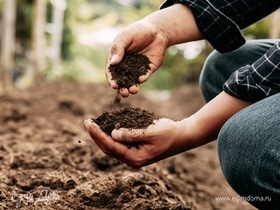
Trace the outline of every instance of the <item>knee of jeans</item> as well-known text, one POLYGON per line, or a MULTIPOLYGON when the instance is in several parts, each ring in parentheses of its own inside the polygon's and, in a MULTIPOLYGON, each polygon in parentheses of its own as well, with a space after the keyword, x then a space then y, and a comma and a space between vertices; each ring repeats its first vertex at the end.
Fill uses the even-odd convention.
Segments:
POLYGON ((221 54, 217 51, 215 50, 211 52, 206 59, 202 68, 200 79, 199 82, 208 80, 209 75, 210 76, 217 71, 217 66, 222 58, 222 54, 221 54))
POLYGON ((217 79, 219 67, 218 66, 221 60, 220 52, 219 54, 217 51, 213 51, 207 58, 205 62, 204 63, 199 79, 199 83, 201 91, 203 95, 206 100, 207 101, 211 100, 215 95, 216 93, 217 79))
POLYGON ((254 144, 249 142, 251 141, 250 135, 251 131, 247 128, 246 122, 239 113, 228 120, 223 126, 220 131, 218 136, 217 143, 218 154, 221 166, 221 168, 226 179, 232 188, 237 192, 242 195, 248 194, 250 190, 247 184, 252 182, 252 175, 255 167, 254 163, 254 159, 252 159, 252 154, 249 153, 254 153, 254 144))
POLYGON ((217 143, 218 154, 222 170, 224 175, 226 179, 233 188, 236 184, 237 184, 238 180, 236 177, 238 170, 239 172, 238 167, 240 167, 237 162, 238 150, 236 147, 236 142, 234 145, 232 141, 234 141, 233 137, 235 136, 234 132, 234 128, 233 128, 231 123, 226 123, 222 128, 218 136, 217 143))
POLYGON ((227 121, 221 129, 217 139, 218 154, 222 170, 225 178, 229 184, 237 193, 245 198, 251 204, 260 209, 277 209, 276 206, 279 206, 279 202, 280 190, 277 186, 279 186, 279 180, 280 174, 278 169, 279 167, 279 158, 278 145, 275 149, 275 144, 268 145, 267 141, 265 148, 260 142, 264 139, 259 139, 252 134, 257 132, 249 128, 248 124, 242 115, 236 115, 227 121), (263 199, 267 202, 259 202, 259 199, 263 199))

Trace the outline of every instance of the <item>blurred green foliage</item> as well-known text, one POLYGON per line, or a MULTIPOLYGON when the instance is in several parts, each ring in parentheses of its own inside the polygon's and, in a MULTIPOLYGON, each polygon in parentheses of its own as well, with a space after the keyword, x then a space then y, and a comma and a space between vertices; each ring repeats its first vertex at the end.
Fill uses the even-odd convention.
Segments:
MULTIPOLYGON (((67 8, 65 12, 62 47, 62 62, 60 70, 49 68, 44 74, 47 79, 52 79, 60 77, 72 80, 87 81, 98 81, 105 82, 104 70, 105 66, 106 52, 109 46, 101 44, 99 45, 90 45, 81 44, 79 40, 79 35, 81 35, 81 30, 90 34, 104 27, 115 27, 122 28, 135 21, 140 19, 145 16, 158 9, 163 0, 66 0, 67 4, 67 8)), ((174 46, 169 49, 166 53, 165 61, 161 67, 143 86, 144 88, 161 89, 173 89, 183 84, 198 81, 199 73, 208 54, 212 51, 212 47, 207 43, 199 55, 192 59, 188 59, 184 56, 184 52, 174 46)), ((33 4, 33 0, 19 0, 17 8, 17 39, 22 48, 22 57, 24 57, 30 43, 33 4)), ((251 38, 267 38, 269 24, 267 18, 243 30, 246 37, 251 38)), ((52 5, 48 0, 47 17, 47 22, 50 24, 52 16, 52 5)), ((19 59, 22 66, 23 61, 19 59)), ((47 36, 48 40, 51 37, 47 36)))
POLYGON ((263 39, 268 38, 269 34, 269 24, 268 19, 264 19, 260 21, 243 30, 245 36, 249 39, 263 39))

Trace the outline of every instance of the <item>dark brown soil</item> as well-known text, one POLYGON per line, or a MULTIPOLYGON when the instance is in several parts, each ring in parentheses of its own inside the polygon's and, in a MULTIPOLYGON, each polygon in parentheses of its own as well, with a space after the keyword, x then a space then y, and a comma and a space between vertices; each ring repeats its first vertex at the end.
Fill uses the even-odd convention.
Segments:
MULTIPOLYGON (((135 129, 143 129, 148 127, 153 122, 154 118, 154 114, 147 111, 139 108, 126 107, 115 111, 108 112, 108 111, 103 112, 103 114, 97 118, 92 118, 92 120, 96 122, 103 131, 109 135, 111 135, 112 130, 119 127, 135 129)), ((112 75, 112 79, 116 81, 119 87, 119 89, 124 88, 128 88, 134 85, 139 83, 138 78, 142 75, 146 74, 150 68, 149 66, 150 62, 147 56, 139 54, 133 53, 125 53, 123 60, 119 64, 110 66, 109 69, 112 75)), ((119 108, 121 98, 119 94, 117 94, 114 100, 113 105, 114 108, 119 108)))
POLYGON ((115 80, 119 87, 119 89, 124 88, 128 88, 134 85, 139 83, 138 79, 140 75, 141 76, 146 74, 150 68, 149 63, 150 65, 150 62, 147 56, 139 54, 133 53, 126 53, 123 59, 119 64, 110 66, 109 69, 112 75, 112 79, 115 80))
MULTIPOLYGON (((110 110, 115 93, 105 84, 82 84, 70 82, 61 81, 53 83, 44 83, 25 90, 16 90, 9 95, 0 97, 0 209, 7 210, 119 210, 184 210, 188 209, 197 210, 256 210, 245 202, 241 201, 219 201, 214 198, 218 196, 238 196, 229 186, 222 175, 216 149, 216 142, 183 153, 137 170, 133 169, 111 157, 104 154, 95 144, 88 134, 83 124, 85 119, 100 115, 105 110, 110 110)), ((141 92, 121 101, 131 107, 139 107, 154 113, 158 116, 164 116, 175 120, 179 120, 192 114, 203 105, 198 85, 182 87, 172 94, 169 99, 160 98, 161 93, 141 92)))
POLYGON ((124 107, 116 111, 110 112, 105 111, 100 116, 96 118, 92 118, 92 119, 103 131, 109 135, 111 135, 112 130, 116 128, 117 129, 121 127, 123 128, 136 129, 144 129, 146 128, 153 123, 153 121, 155 118, 154 114, 145 110, 143 110, 139 108, 128 107, 124 107))

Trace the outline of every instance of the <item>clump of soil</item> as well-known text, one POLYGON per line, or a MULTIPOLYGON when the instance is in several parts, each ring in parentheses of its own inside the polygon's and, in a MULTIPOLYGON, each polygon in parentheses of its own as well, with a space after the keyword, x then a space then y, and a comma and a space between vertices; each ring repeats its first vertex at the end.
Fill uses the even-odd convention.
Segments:
MULTIPOLYGON (((106 111, 100 116, 95 119, 92 119, 106 134, 111 135, 112 130, 116 128, 121 128, 142 129, 146 128, 153 123, 154 118, 155 120, 154 114, 147 111, 139 108, 126 107, 121 109, 111 112, 106 111)), ((128 88, 134 85, 139 83, 138 77, 146 74, 150 68, 150 62, 147 56, 130 52, 125 54, 123 60, 119 64, 115 65, 110 65, 109 68, 113 80, 115 80, 119 87, 119 89, 128 88)), ((120 103, 121 99, 119 92, 118 92, 113 103, 114 107, 120 103)))
POLYGON ((100 116, 96 118, 92 118, 92 119, 106 134, 111 135, 112 130, 116 128, 117 129, 121 127, 123 128, 136 129, 144 129, 151 125, 156 118, 154 114, 145 110, 139 108, 125 107, 124 108, 111 112, 106 112, 108 111, 103 112, 100 116))
POLYGON ((136 84, 139 84, 138 77, 147 74, 148 70, 150 70, 150 65, 149 67, 150 62, 147 56, 129 52, 131 53, 126 53, 123 59, 119 64, 115 65, 110 65, 109 68, 110 71, 112 76, 112 79, 115 80, 119 87, 119 89, 124 88, 128 88, 136 84))

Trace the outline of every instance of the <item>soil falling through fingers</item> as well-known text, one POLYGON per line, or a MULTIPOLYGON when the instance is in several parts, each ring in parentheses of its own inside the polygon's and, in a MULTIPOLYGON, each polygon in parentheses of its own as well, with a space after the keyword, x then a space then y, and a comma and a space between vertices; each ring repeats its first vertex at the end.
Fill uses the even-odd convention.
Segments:
POLYGON ((143 129, 147 128, 148 126, 152 124, 155 117, 153 113, 137 108, 128 107, 120 108, 121 96, 119 91, 123 88, 130 88, 131 86, 139 84, 139 77, 146 74, 150 69, 150 62, 147 56, 139 54, 133 53, 125 53, 123 60, 119 64, 115 65, 110 65, 109 68, 113 80, 115 80, 119 88, 115 97, 112 104, 111 111, 104 111, 99 117, 91 119, 107 134, 111 135, 112 130, 120 128, 143 129))

